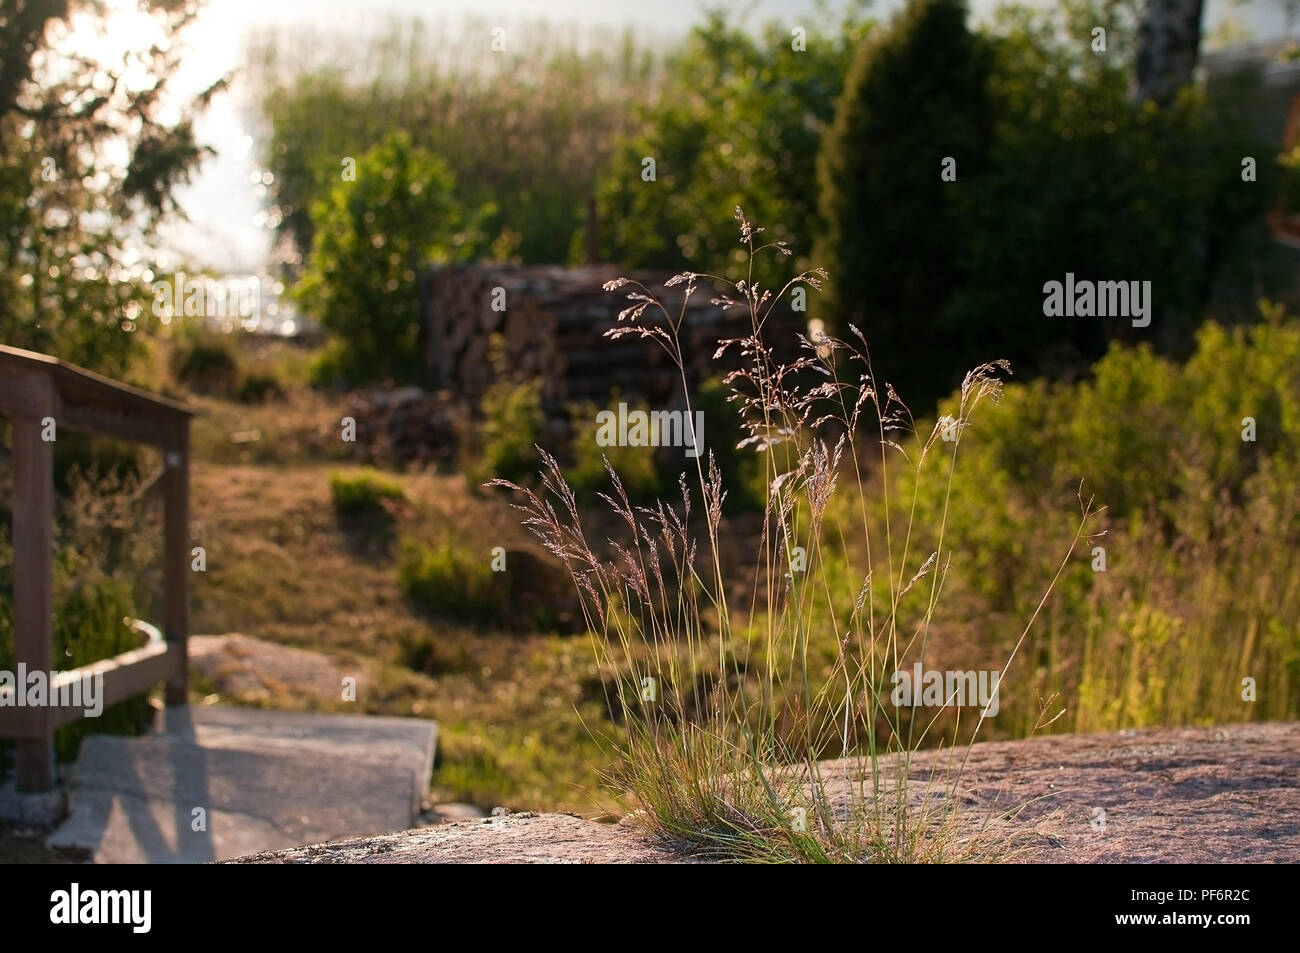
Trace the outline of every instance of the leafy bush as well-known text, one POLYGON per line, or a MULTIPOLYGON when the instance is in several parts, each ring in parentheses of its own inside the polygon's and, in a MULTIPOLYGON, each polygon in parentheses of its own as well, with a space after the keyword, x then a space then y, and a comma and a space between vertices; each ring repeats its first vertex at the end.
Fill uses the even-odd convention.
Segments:
POLYGON ((417 610, 431 617, 476 622, 495 622, 503 619, 505 601, 486 554, 481 556, 471 555, 447 543, 434 548, 410 541, 404 541, 399 560, 399 585, 404 595, 417 610))
MULTIPOLYGON (((636 111, 636 129, 618 141, 597 187, 601 260, 617 261, 628 267, 685 268, 723 275, 744 259, 743 250, 712 227, 712 222, 739 204, 773 226, 769 241, 805 238, 817 232, 816 157, 824 129, 834 117, 836 101, 859 39, 869 28, 861 4, 848 4, 842 18, 823 27, 812 17, 804 21, 804 49, 796 49, 788 22, 771 22, 758 32, 720 9, 710 10, 669 58, 663 87, 657 98, 636 111), (656 159, 656 178, 652 183, 642 180, 644 157, 656 159)), ((782 261, 747 262, 760 270, 755 279, 780 269, 782 261)))
POLYGON ((401 664, 414 671, 430 675, 440 675, 472 671, 476 667, 473 646, 460 634, 435 633, 426 628, 413 626, 397 632, 397 651, 401 664))
MULTIPOLYGON (((133 474, 90 473, 74 466, 67 473, 67 488, 60 493, 54 571, 54 622, 53 667, 57 672, 71 670, 139 647, 141 638, 124 624, 127 618, 151 618, 157 607, 157 553, 162 529, 156 510, 141 510, 135 500, 141 480, 133 474)), ((73 760, 85 735, 99 733, 137 733, 146 723, 149 712, 148 697, 141 696, 104 709, 98 718, 80 720, 55 730, 55 751, 61 761, 73 760)), ((16 663, 13 623, 13 553, 7 533, 0 534, 0 670, 13 671, 16 663)), ((7 474, 0 474, 0 524, 8 524, 10 516, 7 474)), ((9 742, 0 741, 0 775, 5 767, 9 742)))
POLYGON ((480 249, 474 223, 456 200, 455 179, 440 158, 413 146, 408 134, 395 132, 355 159, 355 182, 340 176, 326 196, 312 206, 314 241, 304 274, 292 292, 304 309, 338 339, 341 345, 331 351, 332 371, 352 384, 383 380, 408 381, 422 377, 418 275, 429 262, 453 260, 480 249))
POLYGON ((172 375, 175 380, 198 393, 229 396, 235 393, 240 374, 240 364, 234 343, 228 336, 210 332, 190 332, 176 337, 170 361, 172 375))
POLYGON ((482 420, 480 428, 481 457, 473 472, 477 483, 491 478, 524 479, 534 467, 536 445, 541 441, 545 420, 541 397, 541 381, 535 380, 517 382, 503 378, 493 383, 483 395, 480 405, 482 420))
POLYGON ((821 205, 825 223, 816 255, 830 273, 828 292, 816 311, 834 333, 847 334, 849 325, 871 330, 873 344, 891 357, 890 379, 918 410, 955 389, 965 369, 994 355, 1009 360, 1019 376, 1080 374, 1104 355, 1112 339, 1153 342, 1158 352, 1182 358, 1215 293, 1236 320, 1248 314, 1252 296, 1273 281, 1260 214, 1271 205, 1277 176, 1272 163, 1261 162, 1258 182, 1241 182, 1241 157, 1275 153, 1250 132, 1250 109, 1260 96, 1247 79, 1184 90, 1179 100, 1163 110, 1131 101, 1133 5, 1084 0, 1037 8, 1007 6, 988 29, 973 34, 965 25, 966 5, 958 0, 913 0, 889 28, 867 38, 849 77, 821 157, 821 205), (1150 280, 1152 325, 1135 329, 1125 316, 1066 321, 1043 316, 1043 285, 1070 272, 1084 280, 1150 280), (1102 56, 1081 41, 1096 26, 1106 27, 1113 46, 1102 56), (955 159, 954 181, 940 179, 944 157, 955 159))
POLYGON ((401 501, 405 499, 405 492, 400 484, 372 469, 367 469, 349 473, 334 472, 329 479, 332 502, 337 513, 347 515, 357 515, 382 511, 384 501, 401 501))
POLYGON ((235 394, 236 399, 244 403, 264 403, 269 400, 284 398, 284 390, 279 379, 275 374, 267 372, 248 372, 240 383, 235 394))
MULTIPOLYGON (((126 625, 126 620, 136 618, 137 608, 129 582, 107 579, 71 588, 57 606, 55 620, 55 666, 61 670, 73 669, 138 648, 142 638, 126 625)), ((83 738, 91 734, 137 734, 147 722, 150 711, 148 697, 143 695, 106 708, 94 721, 83 719, 58 729, 55 736, 56 754, 63 761, 75 759, 83 738)))
MULTIPOLYGON (((571 446, 572 464, 566 472, 566 479, 574 490, 586 496, 594 496, 595 492, 607 488, 609 483, 606 461, 613 467, 629 497, 635 501, 649 501, 660 491, 661 481, 656 465, 655 447, 600 446, 595 437, 597 415, 600 409, 593 402, 571 405, 570 416, 573 435, 571 446)), ((620 398, 612 394, 609 406, 616 406, 620 398)), ((530 456, 530 467, 535 459, 533 452, 530 456)))
POLYGON ((347 347, 342 340, 334 338, 328 340, 309 361, 307 371, 308 380, 311 386, 319 388, 332 388, 345 389, 349 382, 349 359, 346 355, 347 347))
MULTIPOLYGON (((125 624, 124 620, 137 617, 130 584, 120 581, 102 578, 68 588, 56 602, 55 609, 53 669, 67 671, 140 647, 140 637, 125 624)), ((149 715, 148 696, 141 696, 105 708, 97 718, 78 720, 55 730, 55 757, 64 762, 74 760, 85 737, 92 734, 137 734, 146 723, 149 715)), ((7 585, 0 595, 0 670, 14 672, 16 663, 12 624, 13 611, 10 590, 7 585)), ((4 774, 4 755, 8 742, 0 739, 0 777, 4 774)))
MULTIPOLYGON (((887 28, 874 32, 863 42, 844 82, 844 89, 819 159, 821 215, 825 224, 815 257, 829 272, 828 294, 818 305, 832 331, 847 336, 849 325, 872 329, 872 339, 896 360, 891 378, 910 397, 923 382, 931 386, 935 368, 921 356, 931 350, 962 261, 953 251, 962 229, 957 213, 958 184, 941 179, 941 161, 956 156, 959 182, 977 181, 989 153, 994 117, 989 87, 994 61, 989 40, 967 29, 965 0, 912 0, 887 28)), ((948 348, 943 360, 963 369, 976 362, 969 353, 955 354, 948 348)))
POLYGON ((961 618, 990 622, 1033 607, 1043 580, 1057 570, 1055 541, 1067 527, 1057 514, 1080 494, 1108 507, 1100 534, 1064 572, 1045 613, 1048 629, 1036 667, 1034 691, 1008 706, 1010 718, 1022 726, 1033 719, 1032 697, 1056 692, 1077 700, 1057 728, 1082 731, 1255 718, 1294 718, 1300 704, 1300 566, 1300 510, 1293 493, 1300 472, 1300 324, 1265 304, 1265 322, 1248 328, 1205 324, 1186 364, 1154 356, 1150 348, 1114 345, 1083 383, 1009 385, 1001 402, 973 423, 962 444, 951 486, 920 482, 907 489, 917 494, 921 547, 932 542, 925 530, 947 508, 946 532, 954 553, 978 571, 953 579, 948 601, 958 607, 948 624, 984 639, 961 618), (1255 679, 1258 701, 1244 702, 1242 678, 1255 679), (1254 440, 1243 439, 1248 417, 1254 419, 1254 440))

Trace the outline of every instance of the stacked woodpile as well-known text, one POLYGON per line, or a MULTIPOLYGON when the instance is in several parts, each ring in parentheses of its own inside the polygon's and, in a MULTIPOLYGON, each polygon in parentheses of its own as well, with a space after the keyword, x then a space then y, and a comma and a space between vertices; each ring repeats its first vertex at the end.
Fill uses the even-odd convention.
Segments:
MULTIPOLYGON (((541 379, 544 398, 553 409, 575 401, 608 402, 611 392, 658 407, 672 405, 681 390, 678 370, 659 344, 630 335, 611 342, 603 333, 618 325, 617 314, 628 305, 627 287, 615 292, 604 291, 603 284, 623 274, 615 266, 509 266, 479 265, 438 268, 426 274, 422 290, 425 356, 430 375, 437 385, 475 400, 498 376, 541 379)), ((683 330, 683 350, 692 387, 721 368, 713 359, 719 340, 745 336, 749 330, 749 318, 743 307, 725 310, 708 302, 717 295, 714 289, 702 287, 692 296, 683 330)), ((765 328, 765 339, 788 359, 797 351, 795 334, 806 326, 803 316, 778 308, 765 328)), ((636 272, 626 275, 644 284, 675 315, 682 302, 682 287, 666 288, 667 274, 636 272)))
POLYGON ((537 292, 539 282, 522 269, 491 270, 473 265, 438 269, 426 274, 422 289, 423 339, 425 364, 437 386, 477 399, 498 376, 538 378, 546 382, 545 396, 552 400, 558 396, 551 389, 563 374, 563 361, 557 349, 554 318, 545 308, 537 292))
MULTIPOLYGON (((678 370, 660 344, 632 335, 609 341, 603 334, 618 325, 617 314, 627 306, 629 286, 614 292, 604 291, 603 284, 622 275, 615 266, 471 266, 442 267, 426 273, 422 286, 423 347, 429 379, 435 389, 404 388, 389 392, 369 391, 354 394, 346 412, 357 421, 356 455, 361 460, 454 467, 480 398, 496 380, 539 379, 554 443, 562 438, 570 403, 591 402, 604 408, 616 392, 621 400, 670 410, 681 405, 681 384, 678 370)), ((749 334, 749 314, 742 308, 725 310, 708 302, 717 292, 701 286, 691 299, 682 331, 682 346, 691 387, 737 362, 735 351, 726 365, 712 359, 720 340, 749 334)), ((785 361, 797 354, 796 334, 806 326, 802 315, 775 309, 765 329, 765 339, 785 361)), ((682 287, 666 288, 667 273, 628 273, 644 285, 676 316, 682 300, 682 287)))
POLYGON ((356 456, 366 462, 390 462, 448 466, 456 464, 462 437, 469 425, 471 407, 465 399, 447 390, 430 393, 416 388, 402 388, 397 390, 360 392, 351 396, 346 413, 356 421, 356 456))

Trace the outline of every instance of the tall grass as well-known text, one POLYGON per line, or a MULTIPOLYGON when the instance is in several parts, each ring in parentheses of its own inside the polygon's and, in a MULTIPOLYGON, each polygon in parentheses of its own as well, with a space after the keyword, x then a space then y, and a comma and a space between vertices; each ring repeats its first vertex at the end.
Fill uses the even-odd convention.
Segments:
MULTIPOLYGON (((1036 720, 1035 695, 1058 693, 1070 702, 1068 713, 1052 730, 1087 732, 1146 727, 1296 718, 1300 713, 1300 510, 1294 489, 1300 476, 1300 323, 1265 302, 1262 322, 1229 330, 1209 321, 1198 332, 1196 350, 1184 364, 1160 358, 1147 349, 1114 347, 1083 382, 1009 385, 1001 402, 977 419, 951 487, 949 544, 971 555, 976 573, 963 573, 946 595, 945 641, 971 644, 1034 601, 1037 580, 1055 561, 1061 503, 1077 492, 1081 477, 1107 505, 1098 536, 1068 569, 1043 612, 1044 624, 1016 696, 1006 700, 995 727, 998 736, 1021 736, 1036 720), (1246 417, 1255 421, 1257 433, 1242 435, 1246 417)), ((927 526, 950 498, 935 487, 922 487, 921 509, 927 526)))
POLYGON ((402 545, 398 572, 399 584, 404 596, 421 612, 432 617, 445 617, 459 620, 489 622, 500 621, 506 613, 499 587, 495 586, 493 572, 485 560, 449 543, 433 548, 408 540, 402 545))
MULTIPOLYGON (((761 539, 751 565, 726 565, 721 530, 726 487, 713 453, 680 476, 677 496, 644 507, 632 504, 617 471, 606 463, 611 491, 601 494, 625 531, 602 547, 591 544, 576 495, 547 452, 537 489, 494 480, 519 495, 524 524, 567 566, 578 588, 606 683, 612 715, 624 736, 606 739, 621 753, 610 780, 635 798, 651 831, 681 846, 719 858, 782 861, 909 862, 972 859, 1006 847, 987 822, 971 825, 958 815, 951 795, 962 766, 955 758, 928 784, 911 781, 911 759, 943 712, 891 704, 892 673, 917 661, 932 668, 931 624, 953 559, 945 538, 946 507, 937 514, 933 549, 919 547, 914 528, 919 477, 950 481, 962 435, 978 405, 998 397, 1004 362, 983 365, 966 376, 956 413, 923 436, 894 390, 876 376, 866 337, 854 328, 851 341, 801 338, 802 357, 780 365, 764 340, 765 319, 776 302, 798 285, 821 288, 822 271, 800 272, 775 293, 752 284, 756 256, 789 253, 783 242, 759 244, 757 229, 736 209, 749 271, 741 281, 685 272, 667 283, 683 288, 673 309, 636 282, 619 278, 606 290, 628 289, 629 305, 607 336, 637 335, 658 343, 681 372, 683 393, 690 394, 680 342, 687 301, 706 283, 726 289, 713 303, 749 313, 749 335, 722 343, 714 359, 738 351, 741 366, 724 378, 743 423, 742 449, 761 458, 766 490, 761 539), (733 595, 738 578, 751 581, 747 605, 733 595), (897 467, 911 476, 906 482, 890 479, 897 467)), ((982 712, 950 740, 972 742, 987 714, 982 712)), ((1038 613, 1033 613, 1000 669, 1004 676, 1038 613)), ((1093 512, 1087 504, 1068 550, 1079 542, 1093 512)), ((974 668, 946 658, 943 668, 974 668)))
POLYGON ((357 154, 358 143, 375 142, 398 129, 409 131, 414 145, 438 156, 453 171, 464 208, 493 207, 483 227, 493 240, 482 251, 504 261, 554 262, 582 256, 587 204, 617 142, 637 125, 638 105, 651 100, 661 80, 664 43, 646 43, 630 30, 577 29, 571 24, 470 17, 461 22, 388 19, 369 29, 312 32, 296 27, 255 37, 247 52, 249 78, 268 131, 264 158, 275 177, 272 189, 281 234, 290 236, 303 256, 310 250, 314 231, 309 209, 339 180, 339 159, 357 154), (496 27, 504 27, 504 50, 493 48, 496 27))
POLYGON ((406 495, 400 483, 373 469, 367 468, 351 472, 335 472, 330 474, 329 483, 332 502, 337 513, 345 515, 377 514, 384 512, 384 502, 389 501, 397 502, 405 501, 406 495))

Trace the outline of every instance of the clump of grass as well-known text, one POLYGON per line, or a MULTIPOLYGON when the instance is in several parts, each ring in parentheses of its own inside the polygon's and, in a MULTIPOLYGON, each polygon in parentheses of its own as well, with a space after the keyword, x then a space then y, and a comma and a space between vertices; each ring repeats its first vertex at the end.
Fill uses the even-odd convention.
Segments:
MULTIPOLYGON (((571 446, 572 463, 566 474, 567 483, 580 494, 592 497, 607 484, 605 462, 607 458, 619 474, 625 489, 634 501, 646 501, 654 498, 661 488, 653 450, 643 447, 614 445, 606 448, 601 447, 596 440, 596 420, 600 410, 593 401, 571 404, 569 412, 573 436, 571 446)), ((619 399, 617 394, 610 394, 610 406, 616 405, 619 399)), ((536 463, 530 447, 530 466, 536 463)), ((632 409, 646 411, 646 407, 636 407, 632 409)))
POLYGON ((273 399, 280 399, 284 397, 284 389, 276 375, 268 372, 250 371, 242 379, 236 391, 235 396, 240 403, 264 403, 273 399))
MULTIPOLYGON (((818 291, 825 275, 817 269, 794 276, 775 294, 752 283, 754 256, 769 251, 790 255, 783 243, 756 244, 759 232, 736 210, 750 271, 742 281, 684 272, 666 283, 684 287, 679 309, 671 310, 640 283, 619 278, 605 289, 630 288, 629 304, 608 336, 638 335, 659 344, 681 372, 683 392, 689 393, 680 341, 687 302, 703 281, 727 288, 712 303, 748 312, 749 334, 722 343, 716 358, 735 348, 742 365, 724 378, 741 413, 741 450, 756 455, 764 472, 763 532, 751 565, 724 565, 719 535, 726 494, 717 458, 695 459, 695 474, 681 474, 675 499, 636 507, 615 467, 605 462, 610 490, 602 495, 626 533, 598 548, 590 543, 577 497, 552 455, 545 453, 537 489, 494 480, 522 497, 523 523, 568 567, 579 592, 600 665, 626 674, 605 685, 626 735, 616 741, 612 783, 633 796, 650 831, 677 845, 718 858, 810 862, 913 862, 982 859, 1002 848, 986 822, 972 828, 956 808, 960 763, 924 783, 911 780, 911 760, 941 713, 891 703, 891 673, 929 658, 931 623, 953 558, 944 536, 947 508, 938 513, 934 550, 920 551, 914 532, 915 500, 892 493, 927 474, 950 482, 961 435, 978 403, 998 397, 1005 361, 984 365, 967 374, 953 418, 922 436, 893 388, 876 377, 865 335, 853 328, 851 341, 801 338, 803 356, 779 365, 762 335, 774 303, 800 283, 818 291), (738 605, 729 582, 742 574, 755 581, 748 605, 738 605), (890 483, 889 472, 901 465, 915 479, 890 483)), ((982 711, 965 733, 969 746, 987 715, 982 711)), ((1000 674, 1007 670, 1030 630, 1026 625, 1000 674)), ((1071 551, 1092 512, 1086 505, 1071 551)))
POLYGON ((210 332, 194 331, 177 337, 171 357, 170 365, 174 379, 197 393, 228 396, 235 392, 241 372, 239 359, 234 343, 229 337, 210 332))
POLYGON ((475 668, 476 661, 470 641, 461 634, 436 633, 425 627, 404 627, 396 633, 397 656, 401 664, 415 672, 431 675, 468 672, 475 668))
POLYGON ((481 456, 473 471, 480 479, 499 478, 523 480, 536 464, 532 449, 541 439, 545 423, 545 416, 541 396, 541 380, 518 381, 502 378, 491 385, 480 400, 482 420, 479 433, 481 456))
POLYGON ((353 516, 383 512, 385 501, 405 501, 405 493, 400 484, 372 469, 364 469, 350 473, 336 472, 331 474, 329 480, 333 506, 338 514, 353 516))
POLYGON ((404 595, 416 609, 430 617, 463 621, 484 622, 500 621, 504 611, 504 601, 488 560, 471 554, 448 543, 433 547, 407 540, 402 545, 399 562, 399 585, 404 595))

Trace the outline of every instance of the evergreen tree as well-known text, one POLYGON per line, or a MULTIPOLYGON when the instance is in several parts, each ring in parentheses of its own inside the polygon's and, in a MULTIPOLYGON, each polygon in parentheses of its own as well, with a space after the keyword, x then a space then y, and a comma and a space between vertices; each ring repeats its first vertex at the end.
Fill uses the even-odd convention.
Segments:
POLYGON ((876 372, 896 384, 906 400, 912 385, 935 384, 933 367, 926 367, 926 352, 943 347, 943 310, 960 277, 954 191, 984 167, 992 133, 993 113, 988 87, 994 57, 985 39, 969 32, 964 0, 913 0, 888 27, 866 38, 850 70, 834 122, 825 139, 819 165, 820 204, 824 227, 815 260, 830 272, 828 294, 820 299, 821 314, 836 334, 857 325, 878 348, 883 362, 876 372))

